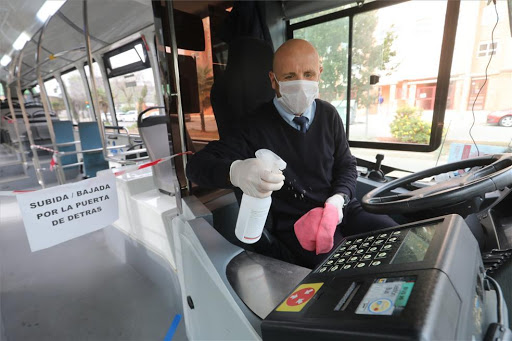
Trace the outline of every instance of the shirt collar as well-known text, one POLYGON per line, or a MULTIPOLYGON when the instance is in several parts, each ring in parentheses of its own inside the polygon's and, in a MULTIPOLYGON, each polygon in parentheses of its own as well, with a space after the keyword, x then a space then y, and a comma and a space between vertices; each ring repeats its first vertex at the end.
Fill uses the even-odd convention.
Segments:
MULTIPOLYGON (((273 98, 273 103, 277 110, 280 115, 287 123, 292 124, 293 120, 296 116, 296 115, 290 113, 281 105, 277 99, 277 95, 273 98)), ((306 117, 308 120, 308 124, 310 124, 311 123, 313 114, 316 109, 316 101, 313 101, 313 102, 306 110, 301 116, 306 117)))

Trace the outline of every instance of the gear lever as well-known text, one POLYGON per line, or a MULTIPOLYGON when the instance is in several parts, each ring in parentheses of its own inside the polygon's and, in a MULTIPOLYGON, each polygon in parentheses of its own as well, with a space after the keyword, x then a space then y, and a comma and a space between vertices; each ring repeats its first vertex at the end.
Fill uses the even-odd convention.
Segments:
POLYGON ((377 154, 376 157, 376 162, 375 169, 370 171, 368 177, 370 179, 375 181, 384 182, 386 181, 383 171, 381 169, 381 165, 383 158, 384 160, 384 155, 382 154, 377 154))

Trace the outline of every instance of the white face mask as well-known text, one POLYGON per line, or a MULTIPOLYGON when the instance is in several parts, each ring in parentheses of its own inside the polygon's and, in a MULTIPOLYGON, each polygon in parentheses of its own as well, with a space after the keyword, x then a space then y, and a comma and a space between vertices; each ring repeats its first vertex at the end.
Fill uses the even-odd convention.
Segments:
POLYGON ((319 91, 318 82, 316 81, 299 80, 289 81, 285 81, 279 82, 276 77, 275 79, 278 84, 281 97, 276 98, 280 104, 291 113, 295 115, 303 114, 311 105, 318 96, 319 91))

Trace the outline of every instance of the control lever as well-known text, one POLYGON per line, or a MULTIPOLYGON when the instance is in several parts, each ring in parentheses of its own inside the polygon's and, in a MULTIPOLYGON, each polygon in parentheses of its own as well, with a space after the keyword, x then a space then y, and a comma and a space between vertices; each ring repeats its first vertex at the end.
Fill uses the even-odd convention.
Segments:
POLYGON ((386 180, 383 172, 381 169, 381 165, 383 158, 384 160, 384 155, 382 154, 377 154, 376 157, 376 162, 375 169, 370 171, 368 177, 372 180, 381 182, 385 182, 386 180))

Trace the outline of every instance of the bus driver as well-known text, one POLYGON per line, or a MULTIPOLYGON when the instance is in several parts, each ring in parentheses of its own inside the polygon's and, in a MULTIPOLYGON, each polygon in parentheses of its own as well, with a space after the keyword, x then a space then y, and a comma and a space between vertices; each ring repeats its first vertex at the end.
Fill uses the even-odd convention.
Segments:
POLYGON ((219 188, 239 187, 243 192, 254 197, 264 197, 272 195, 272 203, 269 215, 272 223, 272 233, 282 245, 274 245, 269 249, 258 249, 261 240, 254 244, 256 251, 293 263, 311 268, 321 262, 342 237, 397 225, 392 219, 386 216, 371 214, 363 210, 359 202, 354 198, 357 174, 355 158, 351 154, 341 119, 336 109, 328 103, 317 98, 319 80, 322 69, 316 49, 307 40, 294 39, 286 41, 274 54, 273 71, 269 71, 269 78, 276 95, 273 100, 262 105, 246 119, 238 136, 211 142, 191 158, 187 167, 187 177, 200 186, 219 188), (261 148, 272 150, 288 164, 282 175, 264 171, 260 161, 254 157, 256 151, 261 148))

